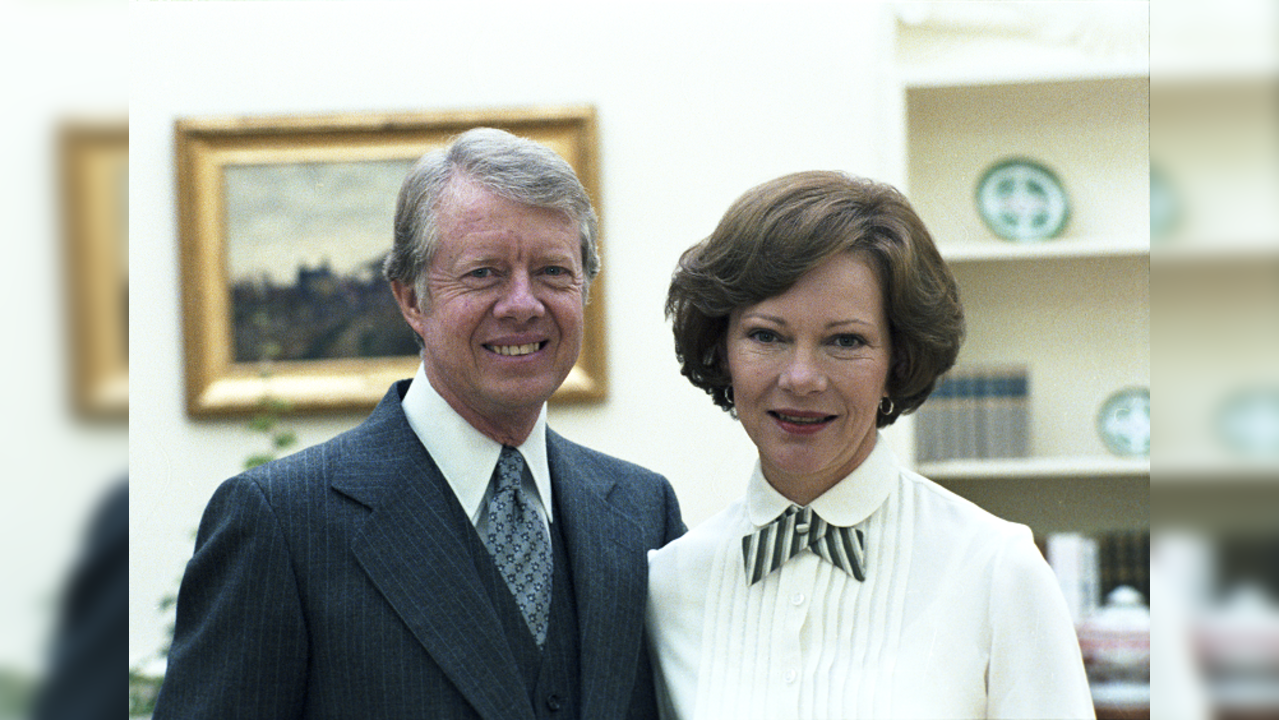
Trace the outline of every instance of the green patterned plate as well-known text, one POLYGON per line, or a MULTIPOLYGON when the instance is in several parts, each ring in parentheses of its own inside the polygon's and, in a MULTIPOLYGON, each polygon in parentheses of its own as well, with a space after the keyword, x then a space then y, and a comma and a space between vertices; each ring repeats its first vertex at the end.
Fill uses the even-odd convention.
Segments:
POLYGON ((1150 169, 1149 187, 1150 191, 1150 232, 1152 240, 1160 240, 1166 238, 1176 227, 1180 219, 1180 199, 1168 175, 1159 167, 1152 163, 1150 169))
POLYGON ((1036 242, 1056 237, 1063 231, 1070 214, 1069 199, 1061 182, 1049 168, 1037 162, 1022 158, 1015 158, 999 162, 986 171, 977 186, 976 201, 981 218, 994 234, 1004 239, 1019 242, 1036 242))
POLYGON ((1097 415, 1097 430, 1106 447, 1114 454, 1120 456, 1148 456, 1150 449, 1150 397, 1148 388, 1135 387, 1117 391, 1106 399, 1097 415))
POLYGON ((1256 458, 1279 458, 1279 387, 1244 389, 1229 397, 1222 405, 1215 419, 1216 430, 1220 439, 1239 455, 1256 458))

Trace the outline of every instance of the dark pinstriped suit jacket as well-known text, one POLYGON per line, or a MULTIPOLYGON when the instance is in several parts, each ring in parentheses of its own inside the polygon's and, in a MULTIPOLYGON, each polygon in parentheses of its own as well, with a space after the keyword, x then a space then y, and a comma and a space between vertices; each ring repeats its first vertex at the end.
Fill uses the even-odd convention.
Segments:
MULTIPOLYGON (((407 423, 400 402, 409 382, 395 385, 364 424, 329 441, 226 481, 209 501, 180 590, 175 636, 155 718, 266 718, 478 718, 510 720, 535 716, 476 563, 491 562, 451 489, 407 423)), ((574 582, 579 622, 582 718, 644 718, 656 715, 643 629, 648 549, 662 546, 685 531, 671 486, 662 476, 579 446, 548 430, 548 460, 574 582)))

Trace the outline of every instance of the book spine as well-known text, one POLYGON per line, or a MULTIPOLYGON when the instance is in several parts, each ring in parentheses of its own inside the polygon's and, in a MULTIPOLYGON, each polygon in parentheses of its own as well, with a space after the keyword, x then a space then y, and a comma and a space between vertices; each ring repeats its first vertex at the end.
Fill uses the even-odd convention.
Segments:
POLYGON ((1022 369, 1011 378, 1008 385, 1009 399, 1009 457, 1028 457, 1030 453, 1030 439, 1031 435, 1030 416, 1029 378, 1026 370, 1022 369))
POLYGON ((917 463, 925 463, 940 459, 938 452, 938 426, 937 419, 938 409, 944 402, 942 397, 943 385, 940 381, 925 402, 915 413, 915 454, 917 463))
POLYGON ((955 422, 958 440, 956 457, 965 459, 980 458, 978 447, 978 416, 980 384, 976 375, 965 375, 958 379, 957 391, 959 412, 955 422))
POLYGON ((1096 610, 1100 602, 1100 593, 1098 553, 1098 544, 1095 539, 1078 533, 1056 533, 1047 538, 1047 555, 1049 564, 1055 573, 1073 621, 1078 625, 1096 610))

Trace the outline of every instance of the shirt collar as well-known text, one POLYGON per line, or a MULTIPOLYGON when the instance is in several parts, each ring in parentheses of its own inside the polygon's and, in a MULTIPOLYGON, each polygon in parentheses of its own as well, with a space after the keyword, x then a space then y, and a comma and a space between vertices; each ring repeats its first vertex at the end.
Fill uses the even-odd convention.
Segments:
MULTIPOLYGON (((846 477, 809 504, 817 515, 830 524, 837 526, 853 526, 863 521, 881 505, 888 496, 898 475, 898 463, 895 455, 881 436, 877 434, 875 446, 866 459, 846 477)), ((746 496, 748 517, 755 526, 760 527, 774 520, 793 503, 769 484, 763 475, 761 466, 758 460, 748 484, 746 496)))
MULTIPOLYGON (((403 399, 402 406, 409 424, 452 488, 468 517, 477 518, 502 446, 470 425, 444 400, 426 378, 424 366, 420 364, 417 373, 403 399)), ((530 470, 548 521, 553 521, 551 488, 546 446, 546 407, 544 403, 537 421, 527 439, 518 448, 530 470)))

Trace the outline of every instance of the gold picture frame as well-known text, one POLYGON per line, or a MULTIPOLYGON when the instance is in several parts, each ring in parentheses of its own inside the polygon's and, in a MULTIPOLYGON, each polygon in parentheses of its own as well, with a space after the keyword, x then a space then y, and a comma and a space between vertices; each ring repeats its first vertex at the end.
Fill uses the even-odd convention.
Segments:
MULTIPOLYGON (((415 349, 407 353, 398 343, 414 343, 412 331, 399 319, 401 334, 391 337, 386 320, 351 322, 344 328, 319 328, 300 340, 302 321, 280 323, 249 312, 250 301, 237 304, 233 298, 254 298, 255 308, 287 294, 295 315, 305 307, 300 297, 332 297, 337 288, 369 310, 360 317, 396 312, 388 286, 377 276, 378 259, 369 252, 389 252, 395 193, 408 168, 425 152, 444 145, 456 134, 477 126, 497 127, 550 146, 573 166, 599 212, 599 179, 595 111, 588 106, 475 111, 234 118, 182 119, 175 124, 187 401, 188 414, 198 417, 252 414, 271 401, 298 412, 367 410, 375 406, 393 381, 414 376, 419 360, 415 349), (315 350, 320 336, 336 351, 315 350), (272 327, 282 339, 262 339, 272 327), (334 260, 349 264, 334 269, 334 260)), ((606 392, 602 277, 595 280, 585 315, 585 333, 580 358, 551 402, 578 402, 602 399, 606 392)))
POLYGON ((68 121, 60 127, 58 136, 65 263, 68 282, 68 341, 73 406, 82 417, 97 419, 127 419, 129 394, 128 359, 128 122, 122 119, 68 121))

